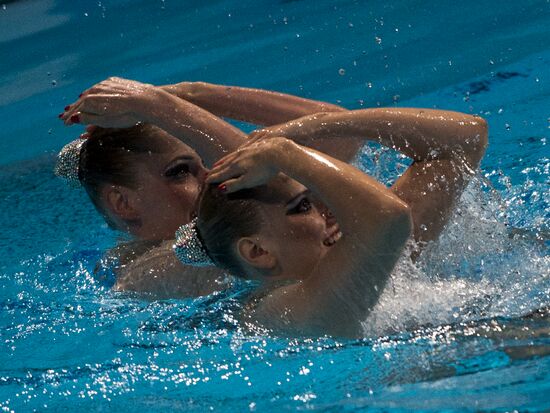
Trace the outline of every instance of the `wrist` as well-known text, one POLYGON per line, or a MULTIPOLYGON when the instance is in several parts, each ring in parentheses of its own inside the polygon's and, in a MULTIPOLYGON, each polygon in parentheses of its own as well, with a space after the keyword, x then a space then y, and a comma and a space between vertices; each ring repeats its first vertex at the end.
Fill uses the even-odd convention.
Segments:
POLYGON ((143 122, 154 124, 160 127, 159 123, 167 116, 170 117, 173 111, 174 105, 174 100, 180 100, 178 98, 164 88, 159 87, 155 87, 150 89, 144 97, 144 104, 138 106, 139 113, 137 114, 141 118, 143 122))
POLYGON ((277 169, 282 172, 287 171, 291 165, 294 154, 299 150, 300 146, 291 140, 283 137, 274 137, 268 141, 272 148, 266 160, 272 167, 277 169))
POLYGON ((204 82, 195 82, 185 81, 175 84, 165 85, 159 87, 164 91, 169 93, 182 99, 188 100, 192 99, 195 95, 203 89, 205 84, 204 82))

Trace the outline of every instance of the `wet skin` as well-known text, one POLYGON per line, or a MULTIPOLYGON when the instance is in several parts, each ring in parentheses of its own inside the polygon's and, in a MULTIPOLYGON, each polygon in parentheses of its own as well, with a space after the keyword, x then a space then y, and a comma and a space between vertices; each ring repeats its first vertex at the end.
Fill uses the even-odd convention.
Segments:
POLYGON ((341 234, 334 218, 320 202, 316 201, 305 187, 296 181, 286 177, 278 177, 268 185, 263 201, 260 206, 262 225, 258 233, 263 239, 268 250, 277 257, 283 273, 292 274, 300 279, 307 278, 319 262, 339 238, 341 234))
POLYGON ((174 234, 178 227, 190 221, 196 212, 196 205, 207 171, 197 153, 177 139, 167 134, 161 138, 155 138, 155 153, 136 155, 136 163, 141 166, 135 171, 136 189, 132 190, 132 203, 138 217, 137 222, 138 227, 135 231, 140 238, 146 240, 162 240, 173 239, 174 234))

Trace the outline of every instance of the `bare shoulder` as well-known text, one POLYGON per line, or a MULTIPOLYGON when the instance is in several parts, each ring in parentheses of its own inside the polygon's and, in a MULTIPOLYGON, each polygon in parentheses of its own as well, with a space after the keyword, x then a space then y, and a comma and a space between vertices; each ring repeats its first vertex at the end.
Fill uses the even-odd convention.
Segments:
POLYGON ((388 234, 377 251, 384 251, 370 257, 368 251, 359 254, 359 258, 354 254, 363 247, 358 247, 354 250, 343 245, 336 244, 330 252, 320 263, 318 267, 307 279, 288 285, 277 287, 258 297, 254 297, 244 314, 244 321, 251 324, 256 324, 278 334, 294 336, 328 335, 346 337, 361 337, 363 333, 362 324, 378 301, 379 297, 396 262, 401 255, 402 248, 396 248, 395 244, 401 245, 406 238, 403 234, 388 234))
POLYGON ((121 264, 116 271, 117 280, 114 289, 118 291, 129 291, 150 293, 159 298, 187 298, 205 295, 224 289, 226 285, 223 281, 225 277, 222 271, 214 267, 201 268, 186 266, 179 261, 172 250, 173 241, 168 241, 153 247, 121 264))

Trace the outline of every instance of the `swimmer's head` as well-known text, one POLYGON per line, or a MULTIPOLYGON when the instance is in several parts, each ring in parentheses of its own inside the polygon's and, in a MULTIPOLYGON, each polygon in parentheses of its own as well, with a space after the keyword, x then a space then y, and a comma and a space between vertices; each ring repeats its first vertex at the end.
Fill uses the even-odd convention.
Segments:
POLYGON ((221 193, 214 184, 204 189, 199 208, 198 232, 208 254, 217 265, 238 276, 265 281, 306 278, 330 248, 336 228, 335 222, 327 218, 314 203, 307 189, 297 182, 283 175, 279 175, 266 185, 227 194, 221 193))
POLYGON ((173 238, 174 231, 181 225, 190 221, 195 214, 197 201, 206 171, 199 156, 188 146, 160 129, 150 125, 138 125, 132 128, 118 129, 94 129, 82 147, 79 168, 79 179, 99 212, 103 215, 110 226, 145 240, 160 240, 173 238))

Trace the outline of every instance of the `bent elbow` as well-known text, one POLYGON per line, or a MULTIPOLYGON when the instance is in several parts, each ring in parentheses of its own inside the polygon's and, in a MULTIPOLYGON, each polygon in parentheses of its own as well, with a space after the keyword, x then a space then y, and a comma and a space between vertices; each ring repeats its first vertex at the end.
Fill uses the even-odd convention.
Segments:
POLYGON ((478 147, 479 145, 481 151, 484 153, 488 145, 488 124, 486 120, 483 118, 480 117, 476 118, 477 127, 477 131, 476 136, 478 136, 478 147))
POLYGON ((403 206, 400 209, 400 213, 398 218, 397 223, 399 227, 399 231, 404 243, 412 236, 413 230, 413 226, 412 209, 408 204, 403 202, 403 206))
POLYGON ((471 167, 476 169, 484 155, 488 145, 488 123, 484 118, 478 117, 474 117, 472 124, 473 128, 469 139, 467 139, 467 143, 466 152, 467 160, 471 167))
POLYGON ((400 200, 399 201, 392 212, 391 223, 391 230, 393 241, 398 244, 404 244, 411 236, 413 232, 413 223, 412 210, 410 206, 406 203, 400 200))

